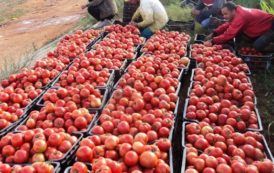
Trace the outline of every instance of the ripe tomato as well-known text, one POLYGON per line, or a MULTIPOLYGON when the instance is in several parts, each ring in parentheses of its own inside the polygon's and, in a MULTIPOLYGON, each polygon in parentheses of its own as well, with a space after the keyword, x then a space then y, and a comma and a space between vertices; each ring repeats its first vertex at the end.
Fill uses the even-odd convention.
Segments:
POLYGON ((139 160, 138 155, 135 151, 129 151, 125 154, 124 159, 124 161, 127 166, 133 166, 137 164, 138 162, 138 158, 139 160))
POLYGON ((220 164, 217 166, 216 173, 232 173, 232 169, 226 164, 222 163, 223 164, 220 164))
POLYGON ((21 150, 17 150, 14 155, 14 162, 17 163, 26 163, 28 160, 29 155, 27 151, 20 149, 21 150))
POLYGON ((93 150, 87 146, 79 146, 81 147, 77 150, 76 155, 77 159, 80 161, 84 162, 88 162, 92 161, 93 157, 93 150))
POLYGON ((37 140, 33 143, 33 147, 32 150, 37 153, 42 153, 46 150, 47 146, 47 143, 43 140, 37 140))
POLYGON ((75 162, 71 168, 70 171, 70 173, 88 173, 88 169, 86 165, 84 163, 80 162, 75 162))
POLYGON ((139 161, 141 165, 142 166, 146 168, 153 168, 157 165, 158 161, 158 159, 156 155, 155 153, 154 155, 154 153, 150 151, 146 151, 141 154, 139 159, 140 159, 139 161))

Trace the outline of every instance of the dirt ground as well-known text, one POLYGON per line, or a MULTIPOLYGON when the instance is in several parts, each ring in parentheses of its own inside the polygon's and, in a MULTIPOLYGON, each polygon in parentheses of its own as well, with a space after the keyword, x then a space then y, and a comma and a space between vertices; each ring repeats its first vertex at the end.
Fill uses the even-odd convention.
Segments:
POLYGON ((9 11, 14 11, 14 16, 18 16, 18 18, 11 15, 10 20, 6 20, 4 24, 0 22, 0 69, 2 69, 5 59, 10 63, 16 62, 25 55, 33 51, 33 47, 38 48, 51 41, 55 38, 59 36, 73 27, 86 15, 86 11, 81 9, 81 5, 85 4, 87 0, 22 0, 19 2, 15 3, 14 0, 2 0, 0 3, 1 8, 3 7, 5 11, 1 10, 0 14, 9 11))

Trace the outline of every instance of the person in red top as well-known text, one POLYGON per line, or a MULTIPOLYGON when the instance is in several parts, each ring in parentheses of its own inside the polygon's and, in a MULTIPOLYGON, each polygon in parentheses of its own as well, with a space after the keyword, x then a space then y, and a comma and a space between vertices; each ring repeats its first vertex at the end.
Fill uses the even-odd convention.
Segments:
POLYGON ((274 16, 262 11, 262 10, 246 8, 235 4, 233 2, 229 2, 224 5, 222 9, 222 13, 224 18, 229 21, 215 29, 213 33, 208 36, 207 39, 213 39, 210 41, 214 44, 223 44, 231 41, 235 37, 240 35, 238 34, 243 34, 254 41, 252 46, 259 51, 262 51, 270 42, 274 41, 274 16))

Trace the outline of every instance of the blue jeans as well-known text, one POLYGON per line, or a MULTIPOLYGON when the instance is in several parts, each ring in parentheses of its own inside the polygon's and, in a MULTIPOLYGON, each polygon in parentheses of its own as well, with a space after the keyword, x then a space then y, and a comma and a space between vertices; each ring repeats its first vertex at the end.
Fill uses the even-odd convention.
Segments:
POLYGON ((147 39, 148 39, 154 34, 149 28, 145 28, 141 33, 141 36, 147 39))
POLYGON ((209 27, 210 21, 212 19, 208 18, 206 19, 204 19, 201 23, 202 28, 207 29, 209 27))

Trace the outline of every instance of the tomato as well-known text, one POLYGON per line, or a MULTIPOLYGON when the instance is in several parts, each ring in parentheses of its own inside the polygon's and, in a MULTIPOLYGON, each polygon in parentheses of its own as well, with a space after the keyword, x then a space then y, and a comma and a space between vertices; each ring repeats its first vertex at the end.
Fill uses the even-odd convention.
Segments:
POLYGON ((25 166, 21 168, 20 171, 20 172, 31 173, 35 173, 35 169, 31 166, 25 166))
POLYGON ((119 143, 119 138, 115 136, 108 136, 104 142, 105 147, 110 150, 115 149, 119 143))
POLYGON ((62 140, 60 134, 54 133, 50 135, 48 139, 48 145, 50 146, 57 147, 61 144, 62 140))
POLYGON ((43 140, 37 140, 35 141, 34 141, 32 150, 37 153, 42 153, 46 150, 47 146, 47 143, 43 140))
POLYGON ((247 166, 243 164, 245 163, 237 162, 233 162, 231 165, 232 171, 236 173, 239 172, 245 172, 245 167, 247 166))
POLYGON ((105 158, 109 158, 113 160, 118 160, 119 157, 117 152, 115 151, 117 150, 107 150, 105 153, 105 158))
POLYGON ((257 167, 253 165, 249 165, 245 168, 245 172, 248 173, 259 173, 259 171, 257 167))
POLYGON ((139 161, 141 165, 142 166, 146 168, 153 168, 157 165, 158 159, 156 155, 157 154, 153 154, 155 153, 148 151, 143 152, 140 156, 139 161))
POLYGON ((32 165, 37 172, 38 173, 51 173, 54 169, 55 168, 51 165, 47 163, 43 162, 35 162, 37 163, 33 163, 32 165))
POLYGON ((70 141, 66 140, 62 142, 58 148, 58 150, 59 150, 64 153, 65 153, 71 149, 72 147, 72 145, 70 141))
POLYGON ((77 150, 76 155, 77 159, 80 161, 84 162, 88 162, 92 161, 93 157, 93 150, 87 146, 79 146, 81 147, 77 150))
POLYGON ((2 150, 2 155, 6 156, 10 156, 14 155, 15 151, 15 148, 14 147, 10 145, 7 145, 3 147, 2 150))
POLYGON ((78 117, 74 120, 74 124, 77 129, 82 129, 86 128, 88 124, 87 120, 83 117, 78 117))
POLYGON ((20 149, 21 150, 17 150, 14 155, 14 162, 17 163, 26 163, 28 160, 29 155, 27 151, 20 149))
POLYGON ((134 141, 137 141, 143 143, 143 144, 147 144, 148 140, 148 138, 146 134, 144 133, 137 133, 134 138, 134 141))
POLYGON ((0 163, 0 172, 3 173, 10 173, 12 169, 11 168, 8 164, 0 163))
POLYGON ((59 160, 65 155, 63 153, 57 150, 52 153, 50 153, 49 158, 49 160, 59 160))
POLYGON ((159 161, 159 162, 156 167, 155 170, 156 173, 169 173, 170 172, 170 168, 169 165, 168 165, 164 162, 163 161, 159 161))
POLYGON ((197 149, 204 150, 209 146, 208 141, 205 139, 199 138, 195 143, 194 145, 197 149))
POLYGON ((92 166, 93 164, 92 169, 95 170, 99 169, 102 165, 106 165, 107 163, 106 164, 106 159, 102 157, 101 157, 97 159, 94 159, 92 163, 92 166))
POLYGON ((162 138, 158 140, 157 143, 156 143, 160 150, 166 152, 170 149, 171 145, 171 143, 168 139, 162 138))
POLYGON ((32 157, 32 162, 44 162, 45 160, 45 158, 43 154, 41 153, 35 153, 32 157))
POLYGON ((218 165, 216 169, 216 173, 232 173, 232 169, 226 164, 222 163, 218 165))
POLYGON ((71 168, 70 171, 70 173, 88 173, 88 169, 86 165, 84 163, 80 162, 75 162, 71 168))
POLYGON ((105 150, 103 146, 96 146, 93 150, 93 157, 96 158, 103 157, 105 154, 105 150))
POLYGON ((185 173, 199 173, 196 169, 190 168, 188 169, 186 169, 185 173))
POLYGON ((125 154, 124 159, 124 161, 127 166, 133 166, 137 164, 138 162, 138 154, 134 151, 129 151, 125 154))
POLYGON ((119 133, 121 134, 125 134, 129 133, 130 129, 130 127, 128 123, 129 122, 123 121, 119 122, 119 123, 117 127, 119 133))
POLYGON ((218 162, 216 158, 212 156, 208 156, 205 161, 207 167, 214 168, 216 168, 218 164, 218 162))
POLYGON ((15 147, 21 147, 19 146, 23 145, 24 141, 23 135, 20 133, 15 133, 17 134, 13 134, 11 138, 11 144, 15 147))
POLYGON ((259 163, 259 167, 258 168, 260 173, 269 173, 273 171, 273 164, 270 160, 266 159, 263 160, 263 161, 259 163))

